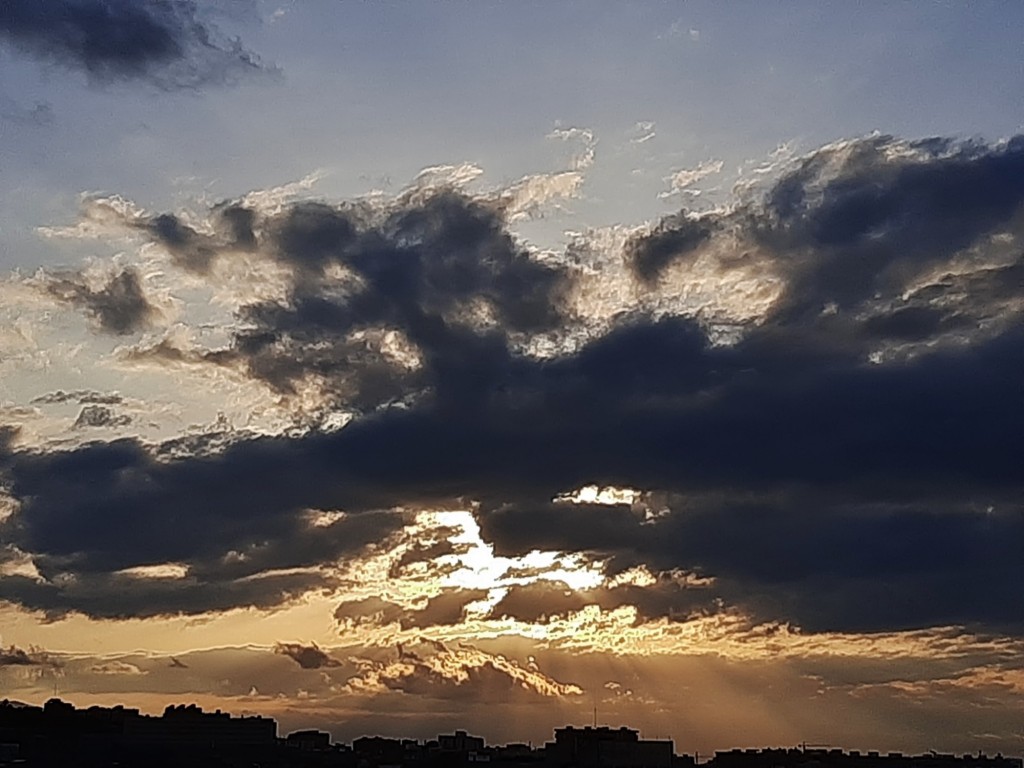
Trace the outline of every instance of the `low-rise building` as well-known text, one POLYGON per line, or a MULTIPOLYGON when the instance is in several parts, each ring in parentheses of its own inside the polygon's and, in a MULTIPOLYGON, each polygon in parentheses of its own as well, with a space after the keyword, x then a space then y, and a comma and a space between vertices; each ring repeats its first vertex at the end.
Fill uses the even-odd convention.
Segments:
POLYGON ((316 730, 302 730, 288 734, 285 739, 286 745, 306 752, 326 750, 330 749, 330 734, 328 733, 316 730))

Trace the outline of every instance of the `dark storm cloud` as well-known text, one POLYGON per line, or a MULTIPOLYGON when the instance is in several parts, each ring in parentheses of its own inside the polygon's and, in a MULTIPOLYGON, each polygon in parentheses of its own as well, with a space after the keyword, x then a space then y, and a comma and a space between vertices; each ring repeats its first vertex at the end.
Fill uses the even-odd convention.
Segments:
MULTIPOLYGON (((243 328, 213 362, 241 362, 251 375, 283 393, 293 393, 304 380, 316 379, 328 400, 364 410, 426 393, 449 399, 454 407, 465 408, 465 398, 480 396, 485 379, 497 388, 508 360, 509 336, 552 330, 560 324, 567 278, 563 269, 534 260, 509 234, 497 206, 442 190, 415 200, 404 199, 384 210, 310 202, 298 203, 262 220, 253 211, 233 202, 219 205, 210 214, 219 235, 201 234, 169 213, 131 223, 167 249, 179 266, 200 273, 208 272, 214 260, 235 251, 259 249, 293 270, 292 286, 283 300, 249 304, 240 312, 243 328)), ((160 358, 187 357, 181 350, 163 349, 160 358)))
POLYGON ((485 599, 489 594, 487 590, 462 589, 446 589, 424 602, 422 607, 406 608, 392 602, 375 597, 352 601, 346 601, 338 605, 334 615, 339 622, 350 622, 355 625, 368 624, 383 626, 397 621, 403 630, 441 626, 449 626, 458 624, 464 619, 466 607, 471 603, 485 599))
POLYGON ((812 259, 798 258, 792 265, 786 298, 779 310, 787 313, 816 312, 829 302, 842 309, 862 302, 878 292, 893 296, 924 269, 948 259, 958 251, 976 243, 980 237, 1009 222, 1019 210, 1024 194, 1024 137, 1016 137, 999 147, 928 140, 911 145, 916 155, 893 159, 891 138, 881 137, 857 143, 835 176, 823 180, 813 157, 776 186, 768 201, 769 221, 760 234, 771 247, 788 252, 811 251, 812 259), (809 194, 808 188, 821 181, 821 189, 809 194))
POLYGON ((207 275, 216 260, 238 252, 258 252, 292 269, 291 287, 282 299, 246 305, 240 312, 241 327, 229 348, 197 354, 168 346, 132 353, 171 362, 242 364, 249 374, 288 395, 310 380, 316 381, 327 401, 365 410, 425 394, 447 398, 460 409, 465 398, 479 396, 484 378, 499 387, 511 336, 554 330, 562 323, 568 276, 563 268, 536 260, 507 231, 499 206, 490 201, 470 199, 450 190, 436 190, 383 207, 300 202, 267 216, 236 202, 220 203, 209 212, 214 234, 199 231, 171 213, 139 218, 126 223, 166 249, 179 267, 207 275))
POLYGON ((5 576, 0 587, 0 600, 20 605, 42 613, 47 620, 59 620, 73 612, 100 619, 122 619, 185 615, 232 610, 243 606, 267 610, 276 608, 313 590, 338 586, 338 580, 329 573, 309 572, 263 574, 254 578, 235 578, 228 576, 203 577, 188 575, 182 578, 141 578, 120 573, 102 573, 64 569, 56 572, 47 567, 47 581, 17 575, 5 576))
MULTIPOLYGON (((215 258, 227 258, 234 242, 292 268, 287 297, 243 309, 244 327, 225 350, 160 353, 192 364, 242 362, 251 376, 285 393, 310 377, 320 382, 325 404, 367 413, 335 433, 244 440, 209 456, 187 455, 161 462, 136 441, 120 441, 52 454, 7 453, 5 475, 20 508, 1 525, 2 539, 35 556, 46 584, 0 582, 0 596, 35 607, 73 609, 86 604, 63 574, 102 578, 134 566, 178 561, 227 603, 231 586, 274 568, 319 566, 396 532, 400 517, 375 511, 462 500, 478 503, 482 531, 500 552, 558 549, 593 553, 614 573, 640 562, 661 575, 655 586, 590 595, 600 605, 635 604, 643 617, 683 616, 721 604, 816 629, 890 629, 960 623, 1023 632, 1022 499, 1024 471, 1015 449, 1024 430, 1024 335, 1020 217, 1024 139, 993 146, 871 138, 815 153, 779 179, 763 198, 704 222, 707 234, 668 236, 694 222, 683 214, 628 247, 641 284, 655 290, 664 264, 680 270, 728 237, 738 245, 720 258, 729 270, 754 261, 782 281, 781 299, 728 344, 714 344, 706 326, 693 318, 627 315, 570 354, 541 360, 518 353, 515 339, 568 326, 568 269, 532 258, 515 243, 494 207, 449 191, 400 200, 383 210, 301 203, 259 221, 238 209, 218 237, 215 258), (628 486, 658 493, 631 507, 553 503, 551 498, 587 484, 628 486), (308 524, 308 509, 343 509, 351 514, 324 529, 308 524), (714 580, 697 588, 674 578, 688 571, 714 580)), ((402 615, 383 602, 339 609, 339 618, 402 615)), ((466 605, 454 596, 435 612, 454 621, 466 605)), ((503 609, 513 616, 526 610, 514 591, 503 609)), ((163 233, 161 242, 190 242, 190 236, 163 233)), ((545 606, 576 605, 549 594, 545 606)))
POLYGON ((299 465, 314 457, 292 454, 299 445, 283 439, 268 443, 254 441, 233 446, 218 454, 164 462, 134 440, 94 443, 76 451, 14 455, 6 461, 15 496, 23 501, 21 511, 0 524, 2 541, 34 553, 45 582, 10 575, 0 585, 0 598, 58 615, 74 610, 102 617, 194 613, 246 605, 269 608, 310 589, 333 586, 336 576, 318 568, 358 554, 367 544, 383 540, 404 523, 401 513, 369 511, 320 525, 309 515, 310 508, 338 508, 339 503, 316 504, 337 493, 323 485, 331 473, 327 465, 301 470, 299 465), (181 578, 138 578, 125 569, 167 563, 183 564, 188 572, 181 578), (258 499, 246 493, 260 474, 278 479, 258 499), (307 499, 294 498, 295 485, 311 481, 307 499), (192 502, 182 506, 185 489, 192 502))
POLYGON ((142 287, 138 273, 133 269, 127 268, 110 278, 106 285, 95 291, 78 276, 69 276, 52 279, 47 286, 49 293, 59 299, 83 309, 94 318, 102 330, 111 334, 124 335, 145 329, 159 313, 149 302, 142 287))
POLYGON ((297 643, 278 643, 274 649, 275 653, 289 657, 297 663, 302 669, 316 669, 337 667, 341 666, 341 662, 331 657, 314 643, 308 646, 297 643))
POLYGON ((1024 573, 1018 554, 1024 539, 1024 510, 1013 504, 992 510, 935 502, 927 505, 803 509, 799 506, 739 507, 680 518, 667 524, 660 535, 672 538, 674 546, 651 547, 666 561, 683 559, 719 576, 717 591, 728 601, 746 605, 758 618, 793 617, 807 630, 881 631, 964 624, 1023 632, 1024 601, 1018 588, 1024 573))
POLYGON ((627 252, 628 262, 638 278, 647 283, 652 282, 672 262, 690 253, 709 240, 713 230, 714 217, 699 218, 690 216, 684 211, 664 219, 647 235, 633 239, 630 243, 627 252))
POLYGON ((588 605, 595 605, 606 611, 625 606, 634 606, 637 612, 636 624, 664 617, 679 619, 690 618, 698 613, 716 610, 716 593, 702 585, 690 585, 667 576, 648 586, 625 585, 584 590, 572 590, 564 583, 539 580, 526 585, 512 587, 491 611, 492 618, 513 618, 524 622, 541 623, 579 611, 588 605))
POLYGON ((681 619, 715 609, 716 603, 741 607, 757 621, 789 620, 808 631, 882 631, 966 624, 1020 634, 1023 603, 1018 586, 1024 574, 1017 552, 1024 541, 1024 512, 1012 499, 998 509, 978 508, 970 502, 934 501, 917 505, 836 503, 844 494, 837 492, 819 498, 767 493, 762 499, 715 497, 677 498, 657 522, 644 522, 637 515, 620 514, 618 526, 601 537, 577 537, 556 509, 531 516, 506 510, 482 518, 485 535, 505 544, 507 554, 519 554, 540 546, 577 549, 612 558, 612 571, 641 563, 656 572, 683 567, 715 579, 694 584, 664 577, 652 586, 567 592, 554 585, 538 584, 512 589, 493 612, 527 620, 566 614, 591 603, 606 608, 636 604, 639 618, 667 617, 681 619))
POLYGON ((694 217, 683 212, 666 218, 649 233, 635 237, 628 248, 635 274, 649 282, 671 264, 687 264, 701 252, 700 247, 717 229, 739 234, 741 246, 728 257, 734 259, 765 259, 785 278, 786 292, 771 311, 776 320, 809 323, 828 306, 839 312, 869 305, 879 297, 899 297, 921 274, 944 263, 967 247, 984 244, 984 237, 1013 222, 1024 197, 1024 136, 1018 136, 998 145, 937 139, 901 142, 883 135, 825 147, 805 157, 774 183, 763 198, 731 211, 694 217))
MULTIPOLYGON (((680 494, 662 506, 669 513, 651 522, 624 505, 599 508, 550 503, 552 486, 540 488, 532 501, 485 503, 480 517, 484 535, 506 554, 541 548, 591 551, 622 565, 645 563, 658 568, 690 568, 719 579, 712 592, 765 618, 784 616, 808 628, 872 630, 966 623, 1023 629, 1024 602, 1017 587, 1024 578, 1024 566, 1014 553, 1024 541, 1024 512, 1019 501, 1024 475, 1014 458, 1013 435, 1024 423, 1012 393, 1022 385, 1024 337, 1020 330, 972 347, 950 349, 907 364, 874 366, 832 360, 780 369, 748 366, 745 342, 726 350, 706 350, 689 361, 700 370, 726 377, 727 384, 704 384, 698 397, 685 377, 666 372, 676 383, 676 404, 664 402, 653 356, 645 388, 644 368, 633 369, 630 389, 618 392, 615 375, 589 379, 598 395, 589 408, 602 410, 613 424, 576 435, 573 460, 567 462, 568 445, 546 457, 562 464, 567 485, 600 482, 676 490, 680 494), (608 409, 610 402, 625 406, 631 397, 635 404, 629 416, 608 409)), ((537 466, 533 485, 552 469, 537 466)), ((651 331, 637 331, 635 350, 651 331)))
POLYGON ((433 626, 447 626, 459 624, 465 616, 466 607, 471 603, 485 599, 488 595, 488 590, 458 589, 448 589, 427 600, 422 609, 410 611, 408 615, 401 620, 402 628, 425 628, 433 626))
POLYGON ((390 565, 388 573, 389 578, 400 578, 412 575, 427 575, 435 577, 461 568, 457 561, 446 564, 438 563, 439 559, 468 552, 470 548, 469 544, 451 542, 451 538, 458 535, 460 529, 442 526, 430 530, 431 540, 415 540, 410 542, 407 549, 390 565))
POLYGON ((236 39, 227 38, 201 13, 199 3, 190 0, 23 0, 8 0, 0 6, 0 40, 35 58, 85 72, 90 79, 99 82, 141 80, 165 89, 196 87, 233 82, 244 76, 271 71, 236 39))
POLYGON ((356 211, 315 204, 298 204, 269 227, 274 252, 299 272, 287 302, 249 306, 243 315, 251 328, 236 339, 235 349, 247 359, 250 372, 284 392, 310 374, 331 382, 329 389, 355 406, 365 408, 428 390, 460 409, 487 388, 483 381, 498 387, 508 358, 507 335, 554 329, 560 320, 561 294, 566 278, 560 270, 537 262, 515 243, 495 209, 451 192, 440 192, 417 204, 400 206, 381 217, 368 220, 356 211), (373 328, 399 331, 420 357, 412 367, 384 354, 378 343, 352 334, 373 328), (350 270, 357 279, 338 293, 336 280, 324 277, 323 269, 331 263, 350 270), (491 329, 477 329, 479 311, 488 311, 498 323, 491 329))
POLYGON ((256 218, 255 211, 238 204, 227 203, 215 206, 211 212, 211 222, 215 229, 215 234, 201 233, 174 214, 166 213, 131 221, 130 226, 144 233, 169 252, 177 266, 192 272, 204 274, 209 271, 215 259, 225 253, 253 250, 256 245, 256 237, 253 228, 256 218))

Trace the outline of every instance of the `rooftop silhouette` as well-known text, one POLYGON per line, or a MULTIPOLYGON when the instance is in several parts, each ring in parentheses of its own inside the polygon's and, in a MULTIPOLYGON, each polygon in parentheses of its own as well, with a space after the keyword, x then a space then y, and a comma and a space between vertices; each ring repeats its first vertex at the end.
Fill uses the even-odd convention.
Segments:
MULTIPOLYGON (((504 768, 695 768, 696 756, 675 754, 673 740, 641 740, 639 730, 622 727, 568 725, 554 730, 554 740, 536 748, 527 744, 486 745, 485 739, 460 730, 425 741, 377 736, 358 737, 351 744, 333 743, 328 732, 303 729, 279 738, 276 720, 261 716, 236 716, 220 711, 206 712, 194 704, 168 705, 161 716, 145 715, 135 708, 92 706, 82 710, 55 697, 40 707, 7 700, 0 701, 0 766, 83 766, 88 768, 148 766, 232 767, 237 766, 371 768, 435 768, 493 763, 504 768)), ((712 768, 1024 768, 1019 758, 929 753, 923 756, 804 747, 718 751, 706 764, 712 768)))

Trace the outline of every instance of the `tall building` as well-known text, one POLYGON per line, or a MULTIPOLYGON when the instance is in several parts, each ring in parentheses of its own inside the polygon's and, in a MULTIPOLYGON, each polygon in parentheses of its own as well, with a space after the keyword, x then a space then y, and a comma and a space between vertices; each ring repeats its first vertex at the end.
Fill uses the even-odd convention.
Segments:
POLYGON ((437 737, 438 747, 443 751, 461 752, 480 751, 484 749, 485 743, 483 738, 468 735, 466 731, 457 730, 452 734, 442 734, 437 737))
POLYGON ((553 768, 670 768, 673 762, 674 746, 672 740, 640 740, 638 731, 623 727, 615 729, 606 726, 577 728, 569 726, 555 730, 555 741, 545 745, 546 763, 553 768))

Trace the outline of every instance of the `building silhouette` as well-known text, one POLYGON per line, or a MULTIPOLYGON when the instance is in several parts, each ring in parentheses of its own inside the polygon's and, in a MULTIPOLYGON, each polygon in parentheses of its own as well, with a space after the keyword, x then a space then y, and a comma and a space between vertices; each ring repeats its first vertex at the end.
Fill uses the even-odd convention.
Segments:
MULTIPOLYGON (((78 708, 54 698, 41 707, 0 700, 0 767, 49 768, 183 768, 251 768, 256 765, 265 768, 481 768, 480 763, 493 764, 493 768, 696 768, 694 757, 675 754, 672 740, 642 740, 638 731, 628 728, 565 726, 554 730, 554 740, 536 749, 526 744, 488 746, 484 739, 461 730, 426 741, 370 736, 355 739, 351 745, 332 743, 330 733, 302 729, 279 739, 275 719, 257 716, 236 717, 220 711, 205 712, 195 705, 169 705, 159 717, 121 706, 78 708)), ((719 751, 707 764, 708 768, 1024 768, 1019 758, 942 754, 909 756, 898 753, 845 751, 838 749, 794 748, 719 751)))
POLYGON ((625 727, 614 729, 604 726, 578 728, 568 726, 555 730, 555 741, 545 744, 546 762, 553 768, 576 766, 583 768, 672 768, 674 754, 673 742, 669 740, 655 741, 639 739, 639 732, 625 727))
POLYGON ((716 752, 713 760, 714 768, 945 768, 1022 768, 1022 761, 1018 758, 1009 758, 1001 756, 941 754, 934 752, 925 755, 909 756, 899 752, 860 751, 823 748, 791 748, 787 749, 738 749, 716 752))
POLYGON ((224 755, 234 755, 242 760, 278 745, 276 721, 263 717, 235 717, 219 711, 208 713, 194 705, 170 705, 161 716, 142 715, 139 710, 120 706, 79 709, 58 699, 49 699, 42 708, 4 701, 0 706, 0 760, 13 764, 35 766, 182 765, 184 760, 196 765, 213 764, 224 755))

